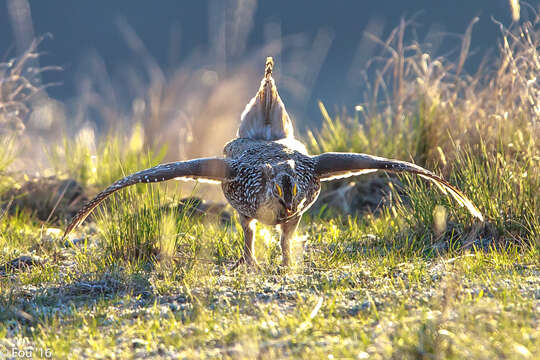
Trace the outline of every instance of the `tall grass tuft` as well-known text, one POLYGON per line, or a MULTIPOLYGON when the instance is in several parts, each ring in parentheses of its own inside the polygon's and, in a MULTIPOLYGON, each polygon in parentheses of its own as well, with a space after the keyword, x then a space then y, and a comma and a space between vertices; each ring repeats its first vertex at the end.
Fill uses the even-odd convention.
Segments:
POLYGON ((31 112, 31 102, 35 96, 43 91, 48 87, 56 85, 52 83, 43 85, 39 82, 40 76, 43 72, 60 70, 60 67, 52 66, 37 68, 28 66, 29 62, 39 57, 38 47, 45 37, 43 37, 33 40, 28 49, 21 55, 6 62, 0 62, 0 132, 22 132, 25 128, 25 121, 31 112))
MULTIPOLYGON (((540 162, 532 154, 518 159, 508 156, 503 151, 495 153, 489 152, 485 144, 480 143, 481 150, 478 154, 469 147, 460 151, 456 151, 453 170, 450 175, 450 181, 459 185, 479 208, 486 218, 486 224, 473 224, 472 220, 465 209, 457 207, 455 203, 421 180, 414 178, 403 178, 406 185, 403 190, 407 201, 398 201, 394 202, 396 216, 403 220, 406 227, 396 227, 396 233, 424 239, 424 244, 431 248, 444 249, 476 246, 481 247, 493 246, 504 247, 513 244, 525 247, 538 246, 540 233, 540 198, 538 192, 540 185, 540 162), (442 228, 436 224, 441 220, 437 218, 438 209, 442 206, 449 219, 442 228)), ((399 199, 398 193, 394 190, 394 199, 399 199)))
POLYGON ((469 50, 473 27, 477 19, 473 19, 462 38, 460 55, 453 60, 447 57, 437 57, 427 51, 417 42, 404 43, 405 34, 409 29, 409 22, 404 21, 384 40, 373 38, 380 46, 383 52, 367 65, 371 77, 366 76, 368 90, 364 103, 357 106, 355 117, 343 113, 332 117, 322 103, 320 106, 324 121, 321 131, 308 133, 308 146, 313 153, 328 151, 342 151, 365 152, 387 157, 411 160, 441 173, 465 192, 486 216, 488 224, 472 226, 470 217, 456 205, 420 180, 402 177, 403 189, 388 188, 395 202, 391 209, 382 211, 381 217, 394 216, 400 219, 379 234, 385 238, 407 242, 420 239, 420 246, 449 248, 454 245, 475 245, 483 243, 539 245, 540 181, 540 86, 537 76, 540 70, 540 19, 507 28, 500 24, 501 38, 498 55, 493 66, 482 64, 474 75, 467 74, 464 69, 469 50))
POLYGON ((455 153, 453 144, 477 146, 482 139, 489 151, 495 151, 501 146, 508 148, 515 146, 516 136, 520 136, 524 146, 529 146, 539 153, 540 145, 537 141, 540 135, 540 83, 537 78, 540 68, 540 28, 539 19, 508 29, 500 23, 501 35, 499 51, 493 66, 486 65, 487 57, 474 75, 467 74, 463 67, 468 55, 473 27, 477 19, 473 19, 462 39, 461 52, 455 60, 445 57, 436 57, 417 42, 404 43, 409 22, 403 21, 386 40, 372 38, 381 46, 381 54, 373 58, 366 70, 366 82, 367 89, 363 103, 357 106, 357 111, 354 117, 343 114, 332 118, 321 105, 324 123, 321 131, 308 134, 311 151, 317 152, 335 149, 346 151, 375 151, 382 155, 413 157, 418 163, 434 165, 441 161, 441 150, 447 155, 445 160, 450 161, 455 153))
POLYGON ((166 191, 155 185, 141 185, 123 190, 111 197, 109 205, 101 209, 97 218, 97 224, 103 240, 107 263, 111 264, 115 263, 126 264, 141 268, 157 262, 168 263, 172 260, 176 252, 179 241, 188 234, 194 223, 190 218, 193 211, 189 203, 180 210, 176 207, 168 207, 167 203, 175 203, 174 198, 167 200, 166 191))

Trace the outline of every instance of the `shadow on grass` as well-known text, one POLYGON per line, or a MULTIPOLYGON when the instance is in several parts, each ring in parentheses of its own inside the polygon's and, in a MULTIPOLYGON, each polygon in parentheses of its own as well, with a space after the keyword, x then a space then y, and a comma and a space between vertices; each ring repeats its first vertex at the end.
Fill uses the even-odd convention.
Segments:
POLYGON ((67 315, 80 309, 90 307, 102 301, 129 296, 138 300, 138 304, 142 306, 148 306, 152 304, 154 299, 154 293, 149 278, 150 272, 139 272, 131 274, 119 270, 111 272, 83 274, 71 282, 60 285, 39 287, 31 285, 13 287, 8 293, 4 293, 0 298, 0 322, 6 323, 17 322, 27 326, 31 326, 45 322, 58 314, 67 315))

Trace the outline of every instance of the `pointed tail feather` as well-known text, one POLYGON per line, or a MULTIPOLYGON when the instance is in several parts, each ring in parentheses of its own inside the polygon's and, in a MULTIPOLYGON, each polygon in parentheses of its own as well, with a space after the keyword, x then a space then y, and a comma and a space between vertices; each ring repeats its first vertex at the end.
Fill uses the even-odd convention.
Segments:
POLYGON ((261 82, 260 88, 256 94, 247 105, 241 116, 241 123, 238 132, 238 137, 265 140, 277 140, 290 137, 293 137, 293 127, 292 122, 278 93, 272 74, 274 62, 272 57, 268 57, 265 66, 265 74, 261 82))
POLYGON ((477 207, 458 189, 439 176, 417 165, 407 162, 368 155, 366 154, 344 153, 325 153, 313 157, 316 163, 316 167, 315 171, 321 182, 335 179, 358 175, 368 172, 380 170, 394 172, 407 172, 416 174, 434 183, 443 193, 451 195, 459 205, 467 208, 472 215, 483 221, 485 220, 477 207))

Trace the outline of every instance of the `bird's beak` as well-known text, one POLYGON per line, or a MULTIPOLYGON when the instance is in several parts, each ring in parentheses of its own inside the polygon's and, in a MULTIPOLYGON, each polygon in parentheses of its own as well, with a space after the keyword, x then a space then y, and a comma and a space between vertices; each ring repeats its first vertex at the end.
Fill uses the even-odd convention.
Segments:
POLYGON ((293 210, 292 205, 287 205, 285 211, 286 209, 286 215, 289 216, 293 214, 294 214, 294 208, 293 210))

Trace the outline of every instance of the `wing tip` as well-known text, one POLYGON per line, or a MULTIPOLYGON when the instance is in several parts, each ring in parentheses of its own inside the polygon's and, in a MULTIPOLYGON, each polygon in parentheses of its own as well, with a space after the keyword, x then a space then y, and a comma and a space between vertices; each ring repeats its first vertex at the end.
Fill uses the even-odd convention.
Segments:
POLYGON ((66 238, 70 233, 78 224, 72 221, 67 227, 62 237, 62 240, 65 240, 66 238))
POLYGON ((481 222, 485 222, 485 218, 484 217, 477 207, 471 202, 469 207, 468 208, 472 215, 479 219, 481 222))
POLYGON ((78 213, 74 216, 66 228, 66 229, 62 238, 63 241, 77 226, 78 226, 85 220, 89 213, 86 213, 84 206, 83 209, 78 213))
POLYGON ((461 206, 466 208, 474 217, 478 218, 481 222, 485 221, 484 217, 480 211, 472 201, 464 194, 458 189, 442 178, 430 172, 426 174, 417 173, 419 176, 427 180, 429 180, 433 183, 446 195, 450 194, 455 201, 461 206))
MULTIPOLYGON (((465 207, 469 211, 471 215, 477 218, 482 222, 485 222, 483 215, 473 202, 465 195, 459 190, 448 183, 441 183, 446 187, 447 193, 449 193, 460 206, 465 207)), ((435 184, 439 185, 436 181, 435 184)), ((441 186, 438 187, 441 188, 441 186)))

